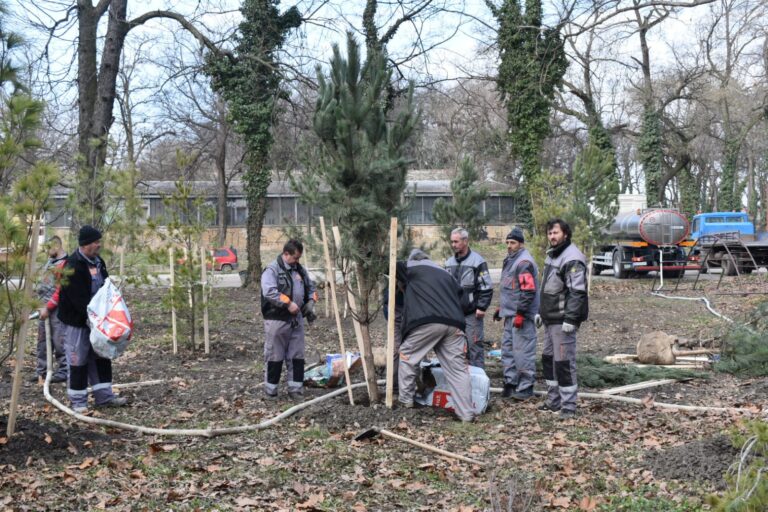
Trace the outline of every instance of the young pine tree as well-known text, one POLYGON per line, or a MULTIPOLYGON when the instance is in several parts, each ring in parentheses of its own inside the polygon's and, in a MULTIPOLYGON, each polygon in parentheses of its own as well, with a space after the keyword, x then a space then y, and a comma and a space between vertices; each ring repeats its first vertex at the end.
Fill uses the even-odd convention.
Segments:
POLYGON ((488 190, 478 184, 478 174, 471 159, 467 157, 461 161, 458 174, 451 182, 452 201, 448 202, 441 198, 436 201, 433 210, 436 223, 440 225, 444 240, 448 239, 453 228, 462 227, 468 231, 471 240, 480 239, 485 225, 488 219, 487 215, 483 214, 480 208, 480 203, 488 197, 488 190))
POLYGON ((403 199, 406 186, 406 170, 410 161, 404 154, 406 144, 419 118, 413 105, 413 90, 411 86, 401 109, 389 113, 393 118, 389 119, 385 110, 387 85, 392 77, 383 56, 373 51, 363 63, 358 42, 348 33, 346 57, 341 54, 338 46, 334 44, 330 72, 326 75, 318 68, 319 95, 313 120, 313 128, 320 141, 320 153, 302 176, 292 177, 292 183, 305 203, 319 205, 329 225, 339 225, 342 236, 341 258, 355 264, 361 292, 357 299, 359 320, 363 327, 365 337, 378 309, 378 281, 388 270, 390 217, 404 218, 406 209, 403 199))

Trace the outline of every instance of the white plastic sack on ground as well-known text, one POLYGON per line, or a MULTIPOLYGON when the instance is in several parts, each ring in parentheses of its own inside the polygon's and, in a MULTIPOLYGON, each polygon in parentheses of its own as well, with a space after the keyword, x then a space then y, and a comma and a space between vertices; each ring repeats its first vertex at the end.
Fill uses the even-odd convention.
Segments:
POLYGON ((90 340, 94 350, 100 357, 115 359, 122 353, 130 342, 133 328, 132 320, 126 304, 120 291, 108 277, 104 284, 91 300, 87 307, 88 319, 90 326, 90 340))
MULTIPOLYGON (((435 387, 432 389, 427 389, 423 395, 415 397, 415 401, 421 404, 453 410, 454 408, 450 391, 443 371, 441 367, 428 364, 428 367, 435 381, 435 387)), ((483 369, 473 366, 469 366, 471 381, 471 393, 473 409, 476 415, 480 415, 486 411, 490 398, 490 380, 483 369)))

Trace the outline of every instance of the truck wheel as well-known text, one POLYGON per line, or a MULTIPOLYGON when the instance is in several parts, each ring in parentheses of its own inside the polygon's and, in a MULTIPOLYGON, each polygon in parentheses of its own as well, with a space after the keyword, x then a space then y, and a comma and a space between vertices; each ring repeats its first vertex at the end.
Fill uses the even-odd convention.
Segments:
POLYGON ((737 269, 737 264, 733 261, 732 257, 727 257, 723 262, 725 276, 734 276, 738 274, 737 269))
POLYGON ((594 276, 600 275, 603 269, 603 267, 597 264, 593 263, 592 262, 591 270, 591 274, 594 276))
POLYGON ((621 249, 617 249, 613 254, 612 263, 613 271, 615 278, 620 279, 627 279, 627 273, 623 267, 623 252, 621 249))

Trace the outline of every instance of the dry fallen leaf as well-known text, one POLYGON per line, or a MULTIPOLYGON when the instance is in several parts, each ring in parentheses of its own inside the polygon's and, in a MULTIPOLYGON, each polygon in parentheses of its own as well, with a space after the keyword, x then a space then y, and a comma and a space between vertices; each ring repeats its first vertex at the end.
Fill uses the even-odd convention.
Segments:
POLYGON ((566 509, 570 507, 571 503, 571 498, 566 496, 562 496, 564 497, 555 498, 551 501, 551 505, 555 507, 566 508, 566 509))
POLYGON ((253 498, 244 497, 240 497, 235 499, 235 502, 239 507, 256 506, 260 505, 260 501, 252 499, 253 498))
POLYGON ((579 504, 579 508, 583 511, 590 512, 594 511, 597 507, 598 504, 594 497, 586 496, 582 498, 579 504))
POLYGON ((90 457, 87 457, 81 464, 77 466, 77 468, 82 470, 93 466, 96 462, 94 458, 90 457))
POLYGON ((315 509, 324 499, 324 493, 319 493, 321 494, 316 494, 310 495, 308 499, 304 502, 296 505, 298 509, 315 509))
POLYGON ((44 437, 44 439, 47 444, 51 444, 52 442, 52 438, 47 432, 44 437))

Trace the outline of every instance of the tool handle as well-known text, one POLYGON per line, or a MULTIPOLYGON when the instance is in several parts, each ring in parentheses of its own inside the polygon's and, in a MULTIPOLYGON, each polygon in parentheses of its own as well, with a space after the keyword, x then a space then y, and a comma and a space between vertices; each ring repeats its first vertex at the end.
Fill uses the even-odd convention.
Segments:
POLYGON ((389 437, 421 448, 444 456, 457 459, 477 465, 483 466, 486 465, 482 462, 457 454, 411 439, 399 435, 387 430, 379 429, 380 434, 384 435, 389 437))

